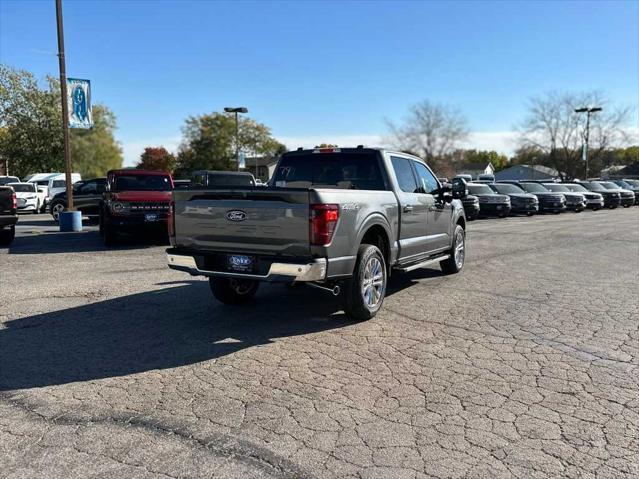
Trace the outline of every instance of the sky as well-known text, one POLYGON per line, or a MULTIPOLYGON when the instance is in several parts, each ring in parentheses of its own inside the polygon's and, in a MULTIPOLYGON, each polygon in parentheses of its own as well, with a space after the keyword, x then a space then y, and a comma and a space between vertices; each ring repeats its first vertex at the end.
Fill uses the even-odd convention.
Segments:
MULTIPOLYGON (((145 146, 163 146, 175 151, 181 139, 181 129, 187 116, 220 111, 227 106, 247 106, 251 117, 271 127, 274 136, 291 148, 327 142, 345 146, 383 144, 388 121, 400 122, 413 104, 425 99, 457 107, 466 115, 471 134, 465 146, 511 153, 516 146, 516 126, 525 117, 528 98, 549 91, 602 90, 614 103, 639 107, 639 1, 492 2, 274 1, 97 1, 63 0, 67 76, 92 80, 92 102, 106 104, 117 115, 116 139, 121 143, 126 165, 134 164, 145 146)), ((46 75, 58 76, 55 0, 0 0, 0 63, 31 71, 42 81, 46 75)), ((630 127, 639 127, 636 110, 630 127)))

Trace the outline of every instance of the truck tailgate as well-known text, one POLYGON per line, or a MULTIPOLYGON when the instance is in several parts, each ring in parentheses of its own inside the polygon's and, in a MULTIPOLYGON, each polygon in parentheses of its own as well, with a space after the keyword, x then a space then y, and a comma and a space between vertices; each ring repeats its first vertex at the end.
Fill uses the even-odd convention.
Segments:
POLYGON ((286 189, 255 187, 244 188, 193 190, 174 191, 175 231, 175 244, 180 247, 201 250, 296 256, 310 256, 309 233, 309 189, 286 189))

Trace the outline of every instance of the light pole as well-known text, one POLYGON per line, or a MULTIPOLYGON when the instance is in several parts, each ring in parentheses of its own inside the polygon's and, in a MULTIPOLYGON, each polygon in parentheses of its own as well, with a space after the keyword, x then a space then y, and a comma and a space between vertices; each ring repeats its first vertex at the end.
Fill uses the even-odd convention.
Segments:
POLYGON ((238 113, 247 113, 248 109, 245 107, 224 107, 224 111, 228 113, 235 113, 236 133, 236 153, 237 169, 239 172, 240 166, 240 160, 239 153, 240 155, 239 140, 239 122, 238 113))
POLYGON ((585 162, 585 180, 588 180, 589 173, 588 154, 589 130, 590 121, 590 117, 592 113, 602 111, 602 107, 584 107, 573 110, 576 113, 586 113, 587 118, 585 131, 584 136, 584 140, 582 152, 582 158, 585 162))

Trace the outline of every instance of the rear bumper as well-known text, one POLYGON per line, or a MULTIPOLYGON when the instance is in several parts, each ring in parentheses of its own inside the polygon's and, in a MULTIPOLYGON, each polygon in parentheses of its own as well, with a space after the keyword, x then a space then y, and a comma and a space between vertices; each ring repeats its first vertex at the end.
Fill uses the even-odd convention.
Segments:
POLYGON ((211 277, 222 277, 248 279, 269 282, 302 282, 321 281, 326 279, 327 269, 327 262, 325 258, 316 259, 307 263, 285 263, 275 262, 271 263, 266 274, 258 274, 211 270, 198 267, 195 256, 184 254, 177 254, 168 249, 167 254, 167 264, 169 268, 181 271, 187 272, 192 275, 199 275, 211 277))

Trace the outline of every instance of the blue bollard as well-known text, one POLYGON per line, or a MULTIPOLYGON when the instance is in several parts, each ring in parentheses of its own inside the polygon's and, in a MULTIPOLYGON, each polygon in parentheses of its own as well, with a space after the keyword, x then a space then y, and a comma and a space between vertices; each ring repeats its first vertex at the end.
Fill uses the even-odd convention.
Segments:
POLYGON ((77 232, 82 231, 82 215, 80 211, 64 211, 59 214, 59 227, 61 232, 68 232, 72 231, 77 232))

